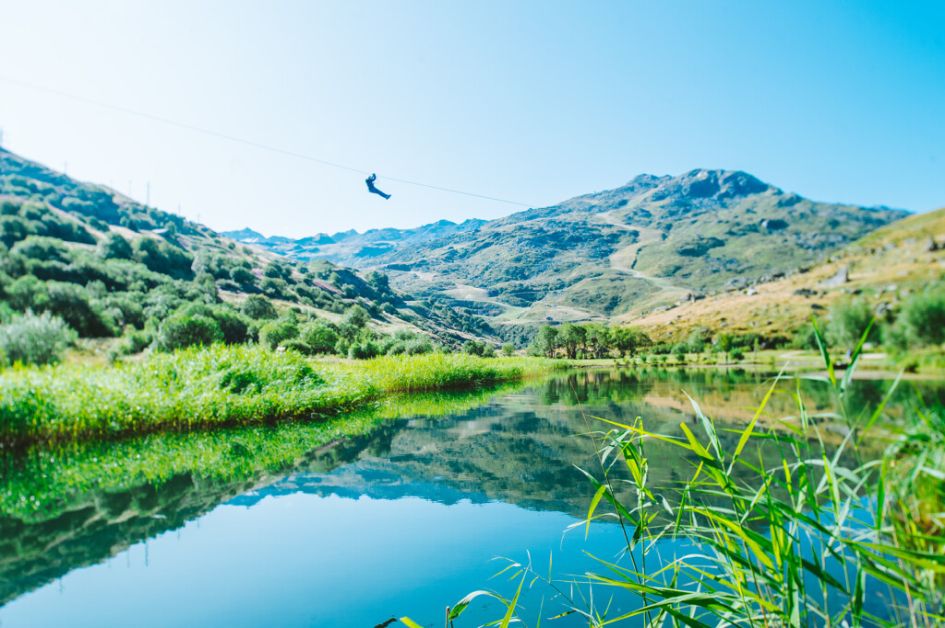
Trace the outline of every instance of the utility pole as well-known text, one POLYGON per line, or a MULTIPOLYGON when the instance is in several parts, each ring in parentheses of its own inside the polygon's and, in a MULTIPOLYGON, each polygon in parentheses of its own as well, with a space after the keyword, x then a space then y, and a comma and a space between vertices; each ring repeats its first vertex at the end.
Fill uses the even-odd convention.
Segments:
POLYGON ((150 182, 149 180, 146 184, 146 201, 145 205, 150 207, 150 182))

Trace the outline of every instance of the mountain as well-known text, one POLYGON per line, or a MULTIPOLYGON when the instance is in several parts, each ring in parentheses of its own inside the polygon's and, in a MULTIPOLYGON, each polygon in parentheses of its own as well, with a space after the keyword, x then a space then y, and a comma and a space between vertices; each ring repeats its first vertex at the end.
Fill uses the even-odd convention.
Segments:
MULTIPOLYGON (((459 343, 470 337, 489 336, 489 329, 480 320, 461 315, 439 304, 420 300, 392 289, 383 274, 365 274, 320 260, 310 264, 276 255, 259 247, 242 246, 202 225, 137 202, 105 186, 78 181, 0 147, 0 294, 0 318, 6 318, 11 310, 48 310, 62 317, 84 337, 117 337, 131 330, 156 329, 173 311, 191 303, 240 305, 249 295, 264 295, 283 309, 293 307, 333 321, 355 303, 364 307, 379 330, 419 329, 450 343, 459 343)), ((242 240, 277 243, 249 229, 238 233, 242 240)))
POLYGON ((392 228, 374 229, 362 233, 352 230, 331 234, 319 234, 294 240, 279 236, 266 237, 249 228, 236 231, 223 232, 222 235, 247 244, 256 244, 277 253, 304 260, 323 259, 339 264, 361 268, 371 268, 376 266, 369 261, 397 250, 428 244, 434 241, 473 231, 485 224, 485 220, 471 219, 458 224, 445 219, 413 229, 396 229, 392 228))
POLYGON ((879 312, 895 311, 903 300, 945 276, 945 208, 911 216, 880 228, 833 253, 825 261, 788 276, 742 289, 732 289, 699 301, 689 302, 633 320, 657 340, 683 340, 690 329, 697 327, 739 335, 755 333, 767 338, 785 337, 815 316, 822 316, 835 301, 856 297, 868 299, 879 312))
POLYGON ((437 223, 409 230, 388 229, 333 235, 334 243, 309 247, 298 240, 266 247, 302 259, 321 258, 342 262, 363 270, 376 269, 389 273, 393 286, 414 294, 447 297, 458 310, 484 316, 494 327, 507 329, 547 322, 636 318, 678 303, 784 275, 813 264, 868 232, 907 215, 905 211, 812 201, 770 185, 743 171, 696 169, 677 176, 640 175, 621 187, 576 197, 553 206, 530 209, 497 220, 437 223))

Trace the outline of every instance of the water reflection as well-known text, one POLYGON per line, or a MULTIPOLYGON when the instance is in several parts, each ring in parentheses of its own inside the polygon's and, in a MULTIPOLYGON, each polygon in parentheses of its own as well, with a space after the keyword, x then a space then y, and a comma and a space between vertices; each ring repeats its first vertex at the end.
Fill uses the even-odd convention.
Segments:
MULTIPOLYGON (((565 527, 586 512, 590 488, 575 466, 593 467, 596 443, 588 434, 605 426, 597 418, 624 420, 640 415, 651 432, 675 433, 681 421, 693 422, 694 414, 683 390, 698 399, 703 409, 720 422, 750 418, 770 378, 764 374, 711 370, 685 373, 657 370, 648 372, 586 371, 556 376, 515 389, 415 398, 413 408, 402 399, 360 421, 354 435, 330 447, 318 447, 332 427, 319 424, 164 437, 56 452, 36 451, 4 458, 0 524, 0 603, 7 603, 78 568, 103 562, 144 540, 226 514, 240 544, 260 543, 246 513, 272 509, 271 504, 312 496, 304 510, 322 526, 326 517, 388 517, 391 510, 378 504, 397 501, 396 516, 412 521, 422 512, 445 518, 452 530, 432 532, 423 522, 391 539, 414 546, 429 535, 450 548, 470 541, 463 517, 483 518, 484 508, 497 519, 489 524, 513 547, 550 546, 565 527), (448 507, 449 516, 424 504, 448 507)), ((859 381, 842 409, 824 387, 811 382, 786 382, 770 404, 769 418, 797 414, 792 395, 799 385, 811 413, 858 415, 865 406, 882 398, 890 382, 859 381)), ((496 539, 484 539, 462 560, 450 559, 449 579, 423 564, 412 564, 416 571, 441 580, 439 588, 414 582, 413 588, 436 596, 435 608, 456 600, 449 596, 482 585, 484 561, 503 548, 496 539)), ((672 488, 687 477, 695 460, 671 445, 655 442, 648 445, 652 485, 672 499, 672 488)), ((331 552, 320 538, 320 569, 339 570, 343 562, 362 556, 364 542, 332 527, 331 552)), ((893 416, 914 400, 911 386, 902 386, 889 410, 893 416)), ((390 596, 418 607, 426 599, 393 587, 390 596)), ((918 390, 926 401, 941 402, 942 388, 925 384, 918 390)), ((402 555, 379 567, 398 572, 410 558, 402 555)), ((27 595, 0 613, 0 620, 30 603, 27 595)), ((733 447, 739 434, 721 430, 723 445, 733 447)), ((168 577, 151 586, 172 588, 175 570, 171 564, 168 577)), ((317 614, 320 600, 308 600, 308 611, 317 614)), ((202 534, 194 553, 212 542, 202 534)), ((64 599, 50 598, 47 604, 69 606, 64 599)), ((159 624, 175 623, 168 617, 157 617, 159 624)), ((94 579, 100 568, 82 574, 94 579)), ((35 595, 48 596, 48 586, 35 595)))

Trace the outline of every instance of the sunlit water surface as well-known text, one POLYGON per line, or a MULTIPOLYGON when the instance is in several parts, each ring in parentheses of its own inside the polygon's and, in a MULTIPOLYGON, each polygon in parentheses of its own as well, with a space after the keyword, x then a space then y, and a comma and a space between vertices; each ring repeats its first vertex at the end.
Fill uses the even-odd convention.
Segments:
MULTIPOLYGON (((136 508, 101 507, 102 513, 26 525, 8 523, 3 548, 1 627, 73 626, 374 626, 405 614, 424 626, 443 626, 445 608, 473 590, 487 588, 511 597, 519 581, 493 575, 513 560, 532 563, 538 571, 561 579, 601 567, 596 559, 622 562, 623 532, 616 524, 594 524, 586 539, 583 526, 567 530, 581 520, 593 490, 574 466, 594 470, 594 441, 585 434, 603 427, 596 417, 620 419, 644 416, 648 430, 675 433, 680 422, 693 422, 693 411, 682 391, 692 394, 716 420, 744 419, 759 400, 766 378, 759 374, 714 371, 634 374, 602 371, 561 375, 483 397, 479 405, 441 416, 409 416, 379 421, 375 430, 249 489, 234 491, 190 479, 154 488, 142 486, 133 498, 136 508), (27 562, 17 548, 39 544, 43 552, 27 562)), ((652 486, 667 488, 690 474, 690 462, 674 448, 654 446, 650 452, 652 486)), ((532 617, 549 617, 564 609, 567 601, 540 583, 525 591, 521 604, 532 617)), ((473 626, 502 615, 499 603, 480 597, 457 624, 473 626)), ((863 382, 850 413, 882 397, 887 382, 863 382)), ((786 393, 773 399, 771 416, 792 414, 791 401, 786 393)), ((828 397, 807 384, 813 410, 828 410, 828 397)), ((636 599, 618 596, 611 602, 611 614, 636 607, 636 599)), ((685 549, 680 541, 663 541, 664 557, 685 549)), ((941 389, 926 384, 921 394, 941 402, 941 389)), ((603 608, 610 593, 599 590, 595 602, 603 608)), ((581 625, 575 615, 554 625, 581 625)), ((120 500, 126 496, 101 496, 101 500, 120 500)))

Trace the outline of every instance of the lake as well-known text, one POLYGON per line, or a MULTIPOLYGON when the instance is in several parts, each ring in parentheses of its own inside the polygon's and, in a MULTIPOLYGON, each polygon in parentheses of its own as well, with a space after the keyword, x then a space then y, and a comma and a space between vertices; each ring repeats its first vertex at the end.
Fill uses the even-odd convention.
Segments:
MULTIPOLYGON (((359 415, 357 434, 296 456, 288 466, 269 450, 304 447, 311 424, 177 436, 165 439, 59 451, 35 451, 5 456, 0 525, 0 626, 375 626, 405 614, 424 626, 443 626, 444 609, 475 589, 489 588, 511 597, 519 581, 493 576, 512 560, 532 564, 559 579, 601 567, 597 560, 622 561, 623 531, 614 523, 593 524, 587 537, 581 525, 594 489, 576 467, 595 471, 597 440, 590 434, 608 427, 598 419, 630 420, 639 415, 649 431, 676 435, 680 421, 693 425, 694 413, 684 391, 719 423, 749 419, 771 378, 761 372, 709 370, 579 371, 497 389, 396 399, 370 416, 359 415), (122 487, 122 478, 141 476, 144 480, 122 487), (161 463, 148 459, 159 447, 161 463)), ((668 444, 648 444, 652 487, 667 491, 690 475, 693 461, 668 444)), ((842 439, 843 427, 829 415, 839 410, 822 385, 805 381, 800 384, 811 414, 823 413, 824 434, 842 439)), ((879 379, 857 382, 843 412, 853 418, 882 399, 890 382, 879 379)), ((533 615, 551 616, 563 609, 561 595, 539 583, 525 592, 521 604, 533 615)), ((929 403, 943 403, 945 393, 939 384, 901 384, 889 412, 895 416, 916 392, 929 403)), ((498 602, 479 597, 457 624, 470 627, 502 615, 498 602)), ((796 415, 793 380, 781 385, 765 417, 796 415)), ((634 598, 613 599, 611 612, 634 609, 634 598)), ((685 541, 666 541, 664 552, 685 551, 685 541)), ((722 430, 723 442, 733 444, 739 434, 722 430)), ((574 615, 553 625, 582 625, 574 615)))

